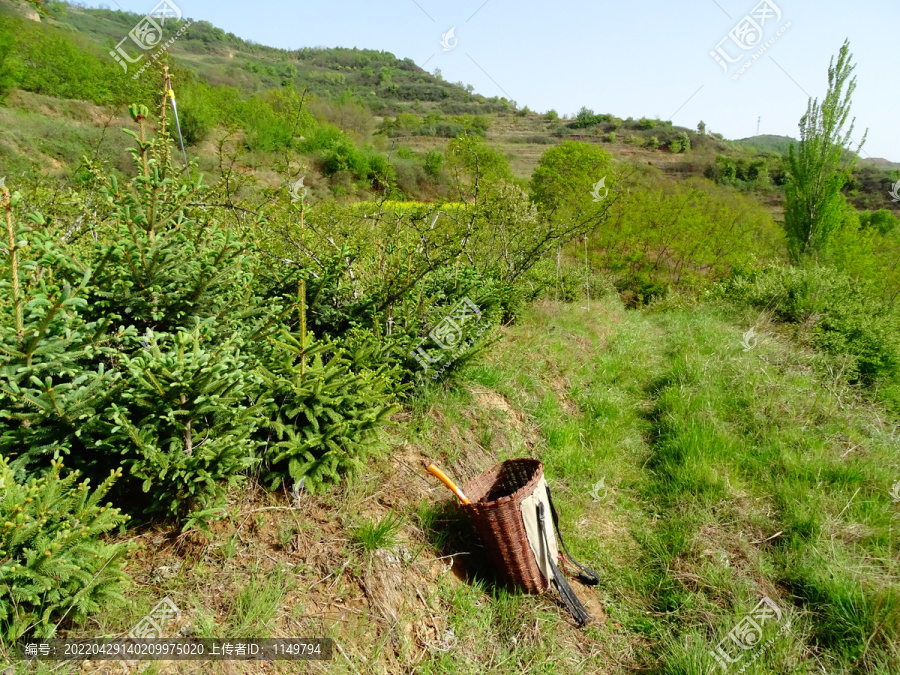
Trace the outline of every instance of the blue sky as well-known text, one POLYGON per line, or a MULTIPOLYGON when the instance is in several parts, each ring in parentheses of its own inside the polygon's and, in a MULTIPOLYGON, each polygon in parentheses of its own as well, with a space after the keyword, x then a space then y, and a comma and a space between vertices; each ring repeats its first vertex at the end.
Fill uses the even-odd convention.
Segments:
MULTIPOLYGON (((870 132, 862 155, 900 161, 900 77, 895 56, 900 28, 900 4, 895 0, 864 0, 855 4, 828 0, 770 0, 767 6, 756 0, 716 0, 620 2, 509 0, 379 0, 330 0, 316 4, 284 0, 174 0, 187 17, 206 20, 245 39, 274 47, 337 46, 377 49, 410 58, 431 72, 440 67, 444 79, 472 84, 478 93, 507 97, 542 113, 551 108, 570 116, 582 106, 624 117, 659 117, 693 128, 702 118, 710 129, 733 139, 755 135, 760 117, 759 132, 795 136, 809 96, 822 98, 826 90, 829 59, 849 37, 857 66, 858 88, 853 101, 858 141, 866 127, 870 132), (717 49, 736 62, 726 74, 710 53, 717 49), (739 66, 770 42, 765 51, 737 80, 732 79, 739 66), (443 52, 441 36, 455 26, 455 48, 443 52), (741 24, 751 30, 735 34, 741 45, 728 35, 741 24), (755 25, 744 20, 749 14, 755 25)), ((106 0, 102 5, 146 14, 157 0, 106 0)))

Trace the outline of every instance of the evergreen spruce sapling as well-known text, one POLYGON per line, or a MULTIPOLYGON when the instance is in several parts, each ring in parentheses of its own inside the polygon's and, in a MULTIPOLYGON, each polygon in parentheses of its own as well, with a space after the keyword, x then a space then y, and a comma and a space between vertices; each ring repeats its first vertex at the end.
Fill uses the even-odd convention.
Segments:
POLYGON ((2 199, 6 228, 6 263, 0 287, 8 299, 0 305, 0 453, 14 459, 13 465, 20 472, 46 465, 46 456, 57 457, 74 451, 81 456, 86 454, 86 438, 106 428, 100 413, 122 385, 121 377, 105 363, 112 355, 108 320, 86 321, 80 316, 87 304, 83 297, 90 282, 90 272, 81 266, 58 245, 52 225, 39 214, 31 215, 31 228, 13 219, 13 211, 22 198, 2 187, 2 199), (72 283, 59 278, 63 269, 71 271, 72 283))
POLYGON ((311 492, 326 484, 338 482, 343 474, 361 469, 368 450, 377 440, 377 431, 398 407, 392 403, 391 378, 383 371, 362 370, 355 373, 347 356, 326 343, 318 342, 306 331, 305 283, 301 283, 299 333, 282 331, 278 339, 269 338, 276 349, 270 362, 260 370, 271 396, 270 416, 265 426, 269 436, 265 450, 264 477, 273 488, 289 477, 295 481, 305 479, 304 485, 311 492))
POLYGON ((122 590, 127 578, 123 571, 124 546, 104 543, 101 535, 125 523, 129 519, 109 504, 99 503, 122 471, 114 472, 97 488, 92 490, 87 479, 77 484, 78 471, 62 476, 63 461, 52 461, 50 471, 37 480, 33 478, 26 483, 17 483, 5 457, 0 456, 0 559, 0 640, 14 641, 27 634, 49 638, 63 619, 78 620, 105 607, 124 604, 122 590))
POLYGON ((201 524, 196 512, 212 515, 227 489, 244 481, 244 472, 255 463, 254 454, 256 443, 251 437, 256 425, 257 409, 248 404, 259 388, 260 382, 242 349, 243 342, 239 333, 218 344, 213 320, 208 320, 192 329, 152 337, 146 348, 133 355, 122 356, 129 383, 111 409, 113 427, 110 439, 110 451, 121 451, 122 461, 133 477, 142 481, 142 490, 151 497, 147 512, 186 518, 194 511, 191 526, 201 524))

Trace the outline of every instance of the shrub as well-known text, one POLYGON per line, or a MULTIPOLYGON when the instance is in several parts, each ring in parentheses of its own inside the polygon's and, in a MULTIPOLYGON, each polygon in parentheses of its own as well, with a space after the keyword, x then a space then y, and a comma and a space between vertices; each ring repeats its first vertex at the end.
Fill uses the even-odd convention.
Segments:
MULTIPOLYGON (((57 98, 87 100, 100 104, 117 104, 124 100, 143 95, 157 88, 159 80, 154 77, 155 70, 135 80, 125 74, 120 66, 108 54, 71 31, 62 29, 44 22, 33 22, 8 11, 0 12, 0 33, 12 37, 15 42, 13 54, 7 63, 13 65, 15 87, 57 98)), ((141 63, 130 64, 130 69, 138 69, 141 63)))
POLYGON ((245 111, 244 124, 246 132, 246 146, 251 150, 265 152, 278 152, 291 146, 293 135, 293 127, 287 119, 278 114, 267 101, 255 97, 244 103, 245 111))
POLYGON ((59 280, 70 261, 54 240, 42 216, 32 219, 41 226, 33 230, 13 220, 12 211, 21 198, 3 188, 4 206, 10 224, 6 249, 9 253, 9 263, 0 286, 9 298, 0 311, 0 424, 0 454, 13 458, 13 466, 19 471, 46 465, 46 460, 83 446, 79 437, 105 428, 98 413, 121 386, 121 376, 102 362, 114 355, 107 332, 110 320, 87 321, 78 314, 87 304, 84 298, 89 275, 73 286, 59 280), (49 267, 57 267, 57 280, 52 280, 43 271, 49 267))
POLYGON ((783 234, 766 209, 753 200, 702 180, 674 182, 664 180, 649 170, 644 176, 632 177, 621 191, 612 211, 612 222, 594 235, 592 248, 598 261, 606 271, 625 277, 637 277, 644 273, 678 282, 704 283, 727 275, 732 268, 745 266, 753 256, 770 259, 782 253, 783 234))
POLYGON ((313 129, 310 133, 306 134, 304 140, 300 142, 299 146, 300 152, 309 153, 320 151, 324 151, 343 141, 344 135, 342 131, 332 125, 324 124, 313 129))
POLYGON ((422 126, 423 123, 421 118, 417 115, 408 113, 398 113, 395 122, 396 127, 401 130, 410 131, 417 129, 422 126))
MULTIPOLYGON (((545 151, 532 175, 531 186, 533 198, 542 212, 562 215, 562 210, 576 219, 584 219, 592 204, 591 192, 596 181, 611 172, 610 154, 598 146, 579 143, 569 141, 545 151)), ((607 187, 612 187, 612 183, 607 183, 607 187)))
POLYGON ((586 128, 595 124, 596 124, 596 116, 593 110, 583 107, 576 113, 574 125, 578 128, 586 128))
POLYGON ((568 265, 563 265, 558 269, 555 260, 544 258, 524 275, 524 281, 527 286, 524 296, 525 301, 532 301, 540 297, 558 300, 565 302, 573 302, 583 296, 585 292, 585 285, 584 270, 579 267, 568 265))
POLYGON ((453 138, 465 132, 465 127, 459 123, 443 121, 434 126, 432 135, 436 137, 447 138, 453 138))
MULTIPOLYGON (((12 457, 17 470, 39 470, 49 456, 69 455, 72 462, 90 476, 99 476, 122 464, 131 470, 119 490, 128 489, 133 507, 138 480, 149 495, 151 512, 186 516, 190 510, 212 508, 226 485, 235 483, 250 461, 253 423, 243 402, 256 381, 241 348, 258 321, 241 309, 247 301, 243 248, 236 235, 185 204, 202 188, 172 181, 162 152, 169 139, 147 141, 136 135, 135 161, 143 170, 126 187, 97 173, 103 199, 95 221, 84 226, 99 237, 73 230, 67 236, 79 241, 67 246, 51 220, 33 213, 34 229, 18 225, 9 240, 10 260, 3 286, 10 289, 11 306, 0 311, 0 370, 5 385, 0 389, 0 452, 12 457)), ((142 124, 148 110, 133 106, 130 112, 142 124)), ((4 202, 11 223, 16 195, 4 202)))
POLYGON ((377 431, 396 408, 391 402, 392 394, 388 366, 384 363, 377 371, 365 370, 355 373, 343 353, 305 333, 305 318, 299 334, 282 333, 273 343, 277 349, 262 372, 273 402, 266 427, 272 437, 264 457, 264 478, 273 488, 289 477, 296 481, 304 477, 306 489, 312 491, 339 480, 343 474, 360 469, 367 453, 377 439, 377 431))
POLYGON ((413 159, 401 159, 399 158, 392 161, 392 168, 395 185, 404 195, 409 196, 420 194, 428 185, 433 179, 427 172, 422 163, 413 159))
POLYGON ((210 320, 190 331, 181 329, 173 335, 151 336, 147 347, 133 356, 123 355, 123 364, 129 383, 111 409, 110 414, 113 424, 110 437, 101 447, 111 455, 121 454, 123 465, 129 467, 131 475, 142 482, 143 491, 151 496, 147 513, 185 518, 193 512, 209 512, 216 507, 227 489, 243 481, 242 473, 253 464, 254 441, 250 437, 256 425, 248 400, 256 391, 256 377, 248 368, 237 335, 223 342, 216 341, 210 320))
POLYGON ((875 211, 864 211, 859 214, 860 222, 861 227, 877 230, 882 235, 887 235, 897 230, 900 220, 890 211, 886 209, 875 211))
POLYGON ((756 159, 750 163, 745 174, 748 181, 766 181, 768 178, 768 162, 764 159, 756 159))
POLYGON ((716 159, 716 169, 719 180, 727 184, 736 180, 737 176, 737 166, 731 158, 720 154, 716 159))
POLYGON ((323 153, 323 170, 326 176, 331 176, 343 171, 349 172, 359 179, 366 178, 369 174, 370 167, 367 158, 352 142, 349 138, 343 137, 341 141, 333 145, 323 153))
POLYGON ((642 270, 636 274, 618 278, 615 282, 615 288, 620 294, 620 298, 625 306, 630 309, 641 307, 666 296, 670 286, 669 282, 664 279, 655 278, 646 271, 642 270))
POLYGON ((371 150, 367 153, 368 173, 368 177, 372 182, 373 186, 377 188, 382 188, 393 183, 396 179, 395 172, 387 158, 371 150))
POLYGON ((804 325, 810 332, 811 343, 828 353, 850 358, 854 363, 849 379, 869 384, 885 378, 896 376, 900 367, 900 317, 895 309, 877 299, 868 286, 833 268, 824 266, 778 267, 772 266, 758 273, 737 276, 722 285, 716 293, 740 304, 773 310, 776 317, 782 321, 804 325))
POLYGON ((465 134, 452 139, 448 145, 448 161, 455 167, 462 169, 473 181, 478 177, 483 179, 513 181, 513 176, 510 169, 507 157, 496 150, 489 147, 481 137, 473 134, 465 134))
POLYGON ((437 149, 430 149, 426 154, 424 162, 424 167, 427 174, 433 178, 437 178, 440 174, 443 166, 443 156, 437 149))
POLYGON ((55 633, 55 624, 65 618, 79 620, 102 607, 108 608, 125 603, 121 591, 127 578, 123 571, 124 546, 104 544, 101 538, 103 534, 125 523, 127 518, 109 504, 101 506, 100 501, 121 472, 114 472, 93 491, 87 479, 77 484, 78 471, 62 476, 62 461, 53 461, 46 473, 25 483, 16 481, 6 459, 0 455, 0 585, 4 589, 0 596, 0 635, 10 643, 31 632, 37 637, 49 637, 55 633))

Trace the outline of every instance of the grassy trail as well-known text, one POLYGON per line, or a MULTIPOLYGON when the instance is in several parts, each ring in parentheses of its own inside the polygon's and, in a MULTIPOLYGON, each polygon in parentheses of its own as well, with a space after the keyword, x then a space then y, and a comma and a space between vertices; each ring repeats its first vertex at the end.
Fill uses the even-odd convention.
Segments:
POLYGON ((841 385, 818 377, 818 359, 765 332, 753 348, 746 350, 734 319, 710 307, 649 313, 625 312, 615 298, 590 307, 547 305, 533 309, 483 365, 470 372, 476 385, 497 391, 541 428, 538 453, 562 505, 564 530, 577 556, 598 567, 604 578, 599 592, 608 619, 590 631, 600 646, 591 661, 597 672, 707 673, 719 668, 709 651, 767 596, 783 614, 763 626, 763 640, 775 639, 759 653, 730 646, 731 672, 760 673, 897 673, 900 600, 897 530, 900 504, 892 504, 891 485, 900 475, 897 427, 841 385))

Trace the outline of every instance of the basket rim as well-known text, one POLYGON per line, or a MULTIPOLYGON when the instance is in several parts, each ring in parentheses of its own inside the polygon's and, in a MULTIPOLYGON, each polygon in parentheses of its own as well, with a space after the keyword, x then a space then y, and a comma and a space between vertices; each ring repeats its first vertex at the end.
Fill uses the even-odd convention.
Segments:
POLYGON ((483 476, 507 464, 528 462, 536 464, 534 475, 531 479, 513 493, 491 501, 474 501, 470 504, 460 504, 465 509, 472 509, 477 508, 492 507, 505 504, 509 502, 520 498, 522 491, 530 487, 532 488, 532 492, 537 483, 543 476, 544 465, 540 460, 533 458, 515 458, 502 461, 493 465, 476 476, 467 482, 463 488, 463 491, 468 494, 469 488, 483 476))

